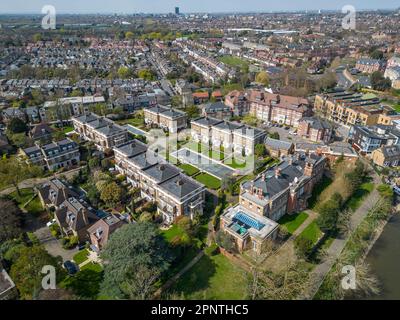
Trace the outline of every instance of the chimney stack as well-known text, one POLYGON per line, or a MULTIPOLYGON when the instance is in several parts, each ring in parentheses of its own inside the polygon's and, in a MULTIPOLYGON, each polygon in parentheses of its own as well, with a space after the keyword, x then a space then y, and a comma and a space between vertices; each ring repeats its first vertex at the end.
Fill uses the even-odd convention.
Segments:
POLYGON ((281 169, 280 168, 276 168, 275 171, 275 178, 278 179, 281 175, 281 169))

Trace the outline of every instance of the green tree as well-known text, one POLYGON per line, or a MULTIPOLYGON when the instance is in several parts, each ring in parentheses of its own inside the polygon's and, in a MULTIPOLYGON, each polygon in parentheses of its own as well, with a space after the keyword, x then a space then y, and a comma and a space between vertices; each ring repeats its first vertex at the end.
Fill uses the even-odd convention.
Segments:
POLYGON ((138 77, 144 79, 148 81, 152 81, 156 78, 154 74, 151 70, 147 69, 143 69, 138 72, 138 77))
POLYGON ((134 37, 134 33, 131 31, 127 31, 125 34, 125 38, 128 39, 133 39, 134 37))
POLYGON ((38 42, 42 40, 42 38, 41 34, 37 33, 33 35, 33 40, 34 42, 38 42))
POLYGON ((307 258, 311 253, 313 249, 313 245, 314 247, 312 240, 309 239, 303 236, 300 236, 296 238, 294 243, 295 245, 296 250, 301 257, 303 258, 307 258))
POLYGON ((261 157, 265 156, 266 152, 266 148, 264 144, 257 144, 255 147, 255 154, 257 157, 261 157))
POLYGON ((126 79, 132 76, 132 71, 127 67, 121 66, 118 70, 117 72, 119 77, 123 79, 126 79))
POLYGON ((21 235, 22 231, 21 227, 22 219, 22 213, 20 209, 16 206, 14 202, 10 201, 11 200, 0 199, 0 242, 16 238, 21 235))
POLYGON ((268 86, 269 84, 269 77, 267 72, 263 71, 260 71, 256 76, 255 81, 258 83, 262 84, 264 86, 268 86))
POLYGON ((164 239, 159 233, 157 226, 151 223, 145 222, 125 225, 112 235, 100 256, 105 263, 104 270, 104 279, 101 285, 101 290, 104 295, 111 298, 123 298, 138 299, 149 298, 155 289, 155 282, 159 277, 169 266, 169 253, 164 239))
POLYGON ((13 264, 11 268, 10 275, 13 280, 14 281, 22 299, 32 299, 40 292, 43 275, 41 272, 42 268, 47 265, 55 266, 56 270, 56 274, 59 280, 65 275, 61 267, 61 259, 52 256, 41 246, 34 246, 32 247, 25 247, 20 251, 18 259, 13 264))
POLYGON ((280 138, 280 136, 278 132, 273 132, 269 134, 269 137, 273 139, 279 140, 280 138))
POLYGON ((22 120, 18 118, 12 118, 7 127, 7 131, 12 134, 19 133, 24 133, 28 131, 28 128, 25 122, 22 120))
POLYGON ((41 176, 42 172, 41 168, 32 165, 28 165, 24 162, 18 160, 14 158, 7 159, 0 159, 0 180, 2 184, 6 186, 11 185, 15 187, 19 196, 21 194, 18 186, 20 182, 26 179, 41 176))
POLYGON ((339 193, 335 193, 329 200, 322 204, 318 211, 319 211, 319 215, 317 219, 317 223, 320 228, 323 232, 335 232, 337 229, 338 225, 337 225, 342 204, 343 204, 343 198, 339 193))
POLYGON ((114 206, 121 201, 123 196, 123 192, 122 188, 118 186, 115 182, 112 182, 105 186, 101 192, 100 197, 106 204, 110 206, 114 206))

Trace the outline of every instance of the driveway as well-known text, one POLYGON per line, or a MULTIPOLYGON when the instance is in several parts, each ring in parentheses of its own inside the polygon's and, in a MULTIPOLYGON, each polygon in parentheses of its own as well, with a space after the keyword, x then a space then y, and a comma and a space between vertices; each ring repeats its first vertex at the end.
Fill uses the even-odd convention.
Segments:
POLYGON ((75 248, 70 250, 63 249, 60 243, 51 233, 48 227, 44 226, 39 229, 37 229, 34 233, 38 238, 41 244, 43 244, 48 253, 54 256, 61 256, 63 259, 63 261, 72 260, 72 257, 79 251, 75 248))

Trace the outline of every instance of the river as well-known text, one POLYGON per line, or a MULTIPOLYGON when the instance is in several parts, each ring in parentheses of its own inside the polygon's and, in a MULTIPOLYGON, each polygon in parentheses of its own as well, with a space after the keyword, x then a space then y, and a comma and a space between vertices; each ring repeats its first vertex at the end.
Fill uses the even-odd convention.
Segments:
POLYGON ((366 260, 370 265, 372 270, 376 275, 380 281, 382 288, 380 295, 367 298, 374 300, 389 299, 400 299, 400 216, 398 215, 392 217, 384 229, 380 237, 376 242, 370 252, 366 260))

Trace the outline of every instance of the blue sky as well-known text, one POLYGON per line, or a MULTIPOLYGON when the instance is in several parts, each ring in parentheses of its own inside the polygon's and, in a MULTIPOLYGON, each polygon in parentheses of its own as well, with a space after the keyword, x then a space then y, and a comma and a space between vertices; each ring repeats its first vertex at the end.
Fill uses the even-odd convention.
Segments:
POLYGON ((0 13, 40 13, 43 5, 54 5, 58 13, 66 12, 77 13, 136 13, 140 12, 151 13, 164 13, 173 12, 175 6, 179 6, 182 12, 239 12, 260 11, 265 12, 283 10, 316 10, 320 9, 339 10, 345 5, 349 4, 359 9, 398 8, 400 4, 399 0, 329 0, 286 0, 282 1, 272 0, 0 0, 0 13))

